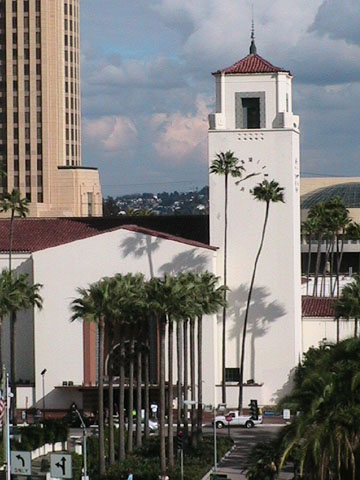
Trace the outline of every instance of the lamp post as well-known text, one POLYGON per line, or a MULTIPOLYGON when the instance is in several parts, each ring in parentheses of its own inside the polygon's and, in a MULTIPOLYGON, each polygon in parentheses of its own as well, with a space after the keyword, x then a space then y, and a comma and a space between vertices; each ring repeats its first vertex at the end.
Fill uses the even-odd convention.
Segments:
MULTIPOLYGON (((187 406, 196 405, 201 405, 205 407, 205 412, 206 410, 211 411, 213 411, 213 417, 214 439, 214 466, 213 470, 215 474, 217 470, 217 438, 216 413, 217 409, 216 408, 214 404, 214 406, 191 400, 185 400, 183 404, 187 406)), ((225 404, 220 404, 218 409, 221 405, 222 409, 225 404)))
POLYGON ((87 447, 86 430, 86 426, 82 417, 78 409, 76 408, 75 407, 76 414, 77 414, 81 424, 83 431, 83 480, 88 480, 87 469, 87 447))
POLYGON ((46 406, 45 397, 45 375, 47 371, 46 367, 45 369, 43 369, 41 373, 42 379, 42 403, 43 417, 45 420, 45 404, 46 406))

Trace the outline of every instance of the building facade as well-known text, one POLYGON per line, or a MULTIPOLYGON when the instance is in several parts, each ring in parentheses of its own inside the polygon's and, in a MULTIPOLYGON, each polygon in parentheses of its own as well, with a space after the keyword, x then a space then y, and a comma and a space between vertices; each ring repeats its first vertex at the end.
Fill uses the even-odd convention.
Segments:
MULTIPOLYGON (((228 177, 228 233, 227 256, 227 283, 229 288, 226 333, 226 349, 227 405, 236 405, 240 367, 242 333, 246 302, 257 252, 260 243, 265 214, 265 202, 255 201, 251 190, 264 179, 275 180, 284 190, 285 203, 271 204, 263 249, 258 265, 248 322, 244 375, 244 380, 250 388, 244 387, 245 402, 250 398, 257 398, 260 404, 271 404, 285 392, 289 374, 301 357, 300 227, 299 163, 299 119, 292 111, 292 77, 289 71, 276 67, 258 55, 253 42, 249 55, 230 67, 216 72, 216 113, 209 115, 209 165, 218 153, 232 151, 244 168, 243 177, 252 176, 237 185, 238 178, 228 177)), ((224 176, 210 174, 210 244, 220 248, 217 267, 218 276, 224 273, 224 237, 225 211, 224 176)), ((217 358, 221 358, 222 322, 218 322, 218 349, 217 358)), ((217 375, 218 397, 220 401, 221 366, 219 363, 217 375)))
POLYGON ((16 188, 30 201, 30 216, 97 216, 102 214, 102 199, 98 173, 96 169, 82 167, 81 156, 81 103, 80 80, 80 47, 79 0, 0 0, 0 162, 3 172, 0 190, 4 192, 16 188))

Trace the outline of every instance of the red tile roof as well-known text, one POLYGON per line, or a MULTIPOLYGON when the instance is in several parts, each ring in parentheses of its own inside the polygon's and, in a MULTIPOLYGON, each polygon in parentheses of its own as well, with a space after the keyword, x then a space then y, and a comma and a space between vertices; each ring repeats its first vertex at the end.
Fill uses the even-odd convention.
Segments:
MULTIPOLYGON (((120 225, 113 219, 108 219, 102 218, 37 218, 15 219, 14 226, 13 251, 29 253, 69 243, 119 229, 123 229, 158 237, 198 247, 215 250, 216 248, 196 241, 134 225, 124 223, 123 219, 120 225)), ((7 219, 0 219, 0 252, 8 252, 9 248, 9 243, 10 221, 7 219)))
POLYGON ((261 73, 267 73, 286 72, 290 73, 288 70, 275 66, 270 63, 257 54, 250 54, 233 65, 227 68, 218 71, 212 74, 214 75, 221 74, 238 74, 261 73))
POLYGON ((330 317, 334 318, 335 314, 333 306, 336 299, 328 297, 322 297, 302 296, 302 317, 319 317, 323 318, 326 317, 330 317))

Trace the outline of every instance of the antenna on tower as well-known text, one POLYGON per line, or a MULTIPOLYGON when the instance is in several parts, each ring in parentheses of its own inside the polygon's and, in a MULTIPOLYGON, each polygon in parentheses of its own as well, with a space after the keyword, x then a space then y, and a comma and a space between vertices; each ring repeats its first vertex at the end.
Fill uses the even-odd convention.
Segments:
POLYGON ((257 53, 256 45, 255 44, 255 33, 254 14, 254 4, 252 4, 252 18, 251 37, 251 41, 250 50, 250 54, 256 55, 257 53))

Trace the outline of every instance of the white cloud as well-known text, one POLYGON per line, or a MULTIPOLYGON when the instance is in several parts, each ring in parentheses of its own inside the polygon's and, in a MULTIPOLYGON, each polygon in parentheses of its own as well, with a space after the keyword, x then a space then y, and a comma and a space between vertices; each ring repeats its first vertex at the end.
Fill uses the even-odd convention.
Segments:
POLYGON ((129 118, 118 116, 103 116, 94 120, 86 119, 84 120, 83 129, 84 139, 85 143, 96 147, 107 152, 115 153, 121 151, 133 148, 138 138, 138 131, 133 121, 129 118))
POLYGON ((192 152, 200 150, 203 154, 195 160, 202 161, 206 160, 206 149, 207 129, 208 125, 207 121, 207 117, 209 110, 208 104, 203 96, 199 96, 196 101, 196 111, 192 114, 183 114, 178 112, 170 114, 162 113, 158 113, 151 116, 150 123, 150 127, 154 130, 155 134, 154 148, 159 155, 163 158, 168 159, 175 163, 180 163, 187 159, 192 152))

